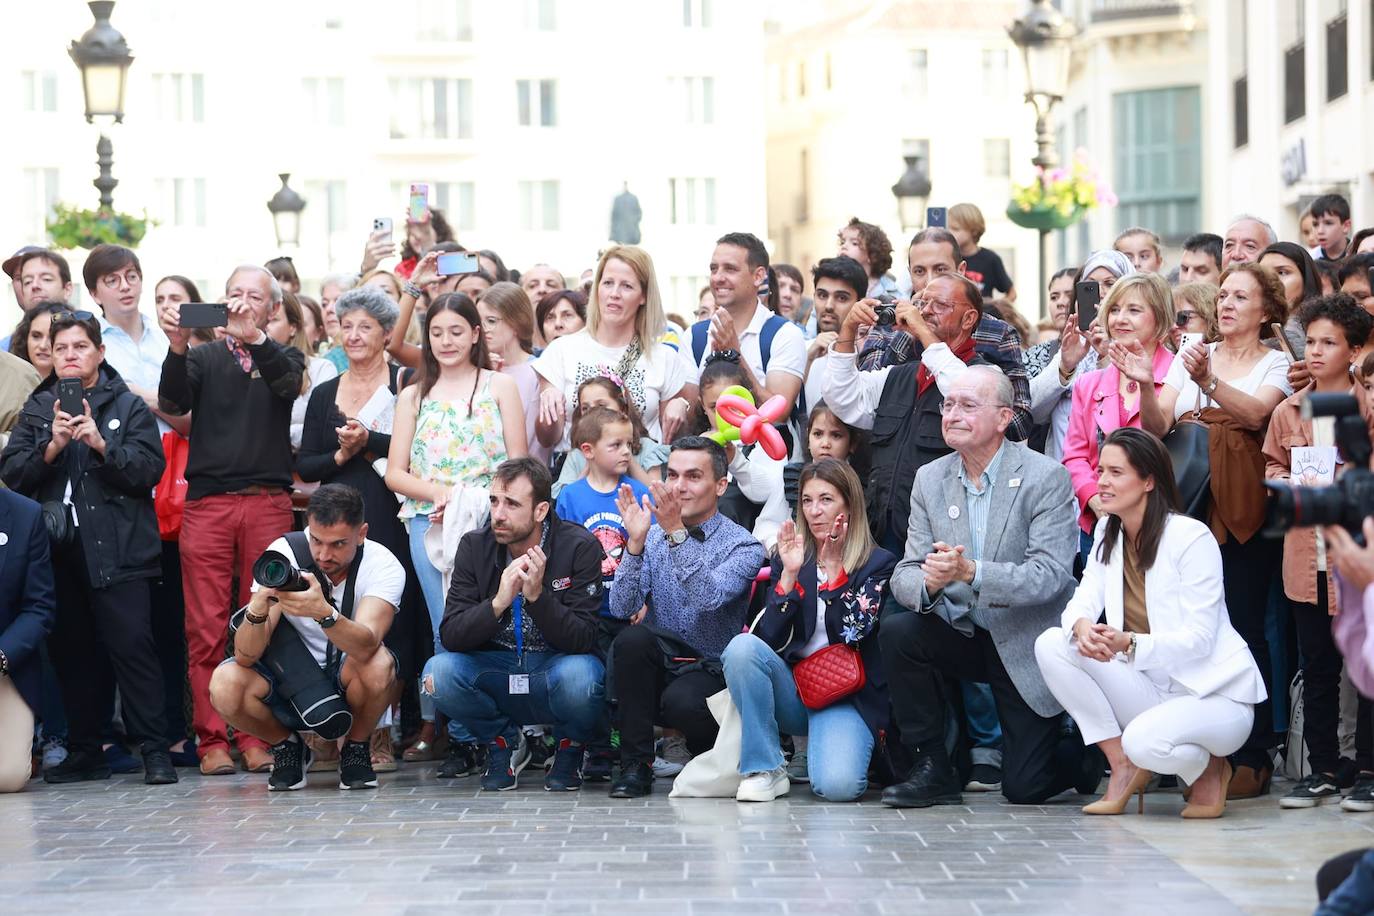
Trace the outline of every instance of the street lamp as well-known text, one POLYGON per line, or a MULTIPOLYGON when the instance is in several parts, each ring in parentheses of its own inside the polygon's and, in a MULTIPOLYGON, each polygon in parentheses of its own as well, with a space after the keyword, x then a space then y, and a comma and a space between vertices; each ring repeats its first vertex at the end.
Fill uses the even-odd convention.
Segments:
MULTIPOLYGON (((96 117, 110 117, 116 123, 123 123, 127 71, 133 60, 124 37, 109 22, 115 3, 111 0, 93 0, 88 4, 95 21, 94 26, 70 46, 68 53, 81 71, 86 120, 92 124, 96 117)), ((100 192, 101 209, 112 209, 112 192, 118 183, 112 176, 112 144, 102 131, 97 146, 99 177, 92 183, 100 192)))
POLYGON ((897 199, 899 218, 904 231, 924 226, 925 210, 932 188, 931 182, 922 163, 921 155, 905 155, 906 168, 899 180, 890 188, 897 199))
POLYGON ((306 205, 305 199, 287 185, 291 173, 279 173, 281 186, 266 204, 272 215, 277 240, 279 248, 299 247, 301 214, 306 205))
MULTIPOLYGON (((1034 0, 1028 10, 1007 29, 1010 39, 1022 52, 1027 78, 1025 100, 1032 105, 1036 115, 1036 132, 1037 154, 1031 161, 1039 168, 1050 169, 1057 164, 1049 118, 1054 105, 1062 99, 1067 89, 1072 41, 1077 29, 1047 0, 1034 0)), ((1048 314, 1047 271, 1047 249, 1048 229, 1042 228, 1039 232, 1039 262, 1042 317, 1048 314)))

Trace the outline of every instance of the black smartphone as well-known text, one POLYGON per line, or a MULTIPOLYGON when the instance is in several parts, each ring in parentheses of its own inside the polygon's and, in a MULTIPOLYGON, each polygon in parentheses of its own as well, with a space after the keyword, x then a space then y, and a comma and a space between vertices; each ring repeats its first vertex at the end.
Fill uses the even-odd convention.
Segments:
POLYGON ((181 328, 203 328, 226 327, 228 319, 227 312, 227 305, 223 303, 199 303, 188 302, 179 304, 178 323, 181 328))
POLYGON ((928 207, 926 210, 926 228, 947 228, 947 208, 943 207, 928 207))
POLYGON ((1081 331, 1087 332, 1093 322, 1097 317, 1101 294, 1100 285, 1097 281, 1086 280, 1076 284, 1075 295, 1075 307, 1078 317, 1078 326, 1081 331))
POLYGON ((72 417, 84 416, 85 410, 83 402, 84 397, 81 380, 76 378, 60 378, 57 383, 58 402, 61 410, 72 417))

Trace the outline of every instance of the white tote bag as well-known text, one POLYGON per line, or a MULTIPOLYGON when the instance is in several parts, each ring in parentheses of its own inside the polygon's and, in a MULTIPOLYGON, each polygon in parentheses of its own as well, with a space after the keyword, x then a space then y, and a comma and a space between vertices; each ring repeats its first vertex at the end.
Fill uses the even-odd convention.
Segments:
POLYGON ((727 688, 707 698, 708 707, 719 725, 719 732, 713 748, 693 758, 676 777, 670 794, 670 798, 697 797, 735 797, 741 781, 739 766, 742 737, 741 718, 727 688))

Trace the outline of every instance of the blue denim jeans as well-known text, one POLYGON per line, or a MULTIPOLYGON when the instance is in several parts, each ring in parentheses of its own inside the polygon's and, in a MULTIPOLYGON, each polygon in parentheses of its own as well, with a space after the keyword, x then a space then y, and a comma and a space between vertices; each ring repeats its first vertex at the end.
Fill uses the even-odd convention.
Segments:
POLYGON ((971 742, 970 760, 972 764, 986 764, 1002 768, 1002 731, 991 689, 987 683, 960 681, 964 710, 965 725, 971 742))
POLYGON ((525 651, 522 664, 517 664, 515 652, 510 649, 438 654, 428 661, 422 677, 423 691, 433 696, 436 707, 480 743, 486 743, 501 735, 513 744, 522 725, 553 724, 555 736, 583 743, 602 737, 609 731, 604 687, 605 671, 602 662, 594 655, 525 651), (513 674, 528 674, 528 694, 511 694, 509 677, 513 674))
POLYGON ((855 801, 868 789, 867 773, 875 738, 852 702, 844 699, 822 710, 811 710, 801 703, 790 668, 764 641, 746 632, 733 638, 722 655, 727 685, 743 722, 739 772, 743 774, 773 770, 783 765, 784 759, 779 740, 779 730, 791 735, 808 735, 807 762, 812 793, 830 801, 855 801))
POLYGON ((425 535, 431 526, 429 516, 414 516, 407 521, 410 543, 411 557, 416 576, 431 620, 435 653, 443 653, 439 632, 445 606, 446 597, 444 593, 442 573, 431 562, 425 549, 424 542, 425 535))

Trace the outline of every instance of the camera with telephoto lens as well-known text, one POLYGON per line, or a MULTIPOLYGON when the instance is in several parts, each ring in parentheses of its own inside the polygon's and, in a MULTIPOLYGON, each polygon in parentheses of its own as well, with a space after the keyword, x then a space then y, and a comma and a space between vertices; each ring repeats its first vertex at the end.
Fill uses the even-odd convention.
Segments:
POLYGON ((885 327, 890 327, 896 324, 896 310, 895 306, 896 298, 888 293, 883 293, 875 297, 880 304, 875 310, 875 314, 878 326, 885 327))
POLYGON ((255 561, 252 570, 253 578, 260 586, 286 592, 308 591, 309 585, 305 575, 295 567, 289 558, 277 551, 267 550, 255 561))
POLYGON ((1335 441, 1348 469, 1330 486, 1305 486, 1276 481, 1266 481, 1266 487, 1271 491, 1264 532, 1270 537, 1281 536, 1294 527, 1342 526, 1362 543, 1362 525, 1365 518, 1374 515, 1374 472, 1370 471, 1371 442, 1366 424, 1353 395, 1312 393, 1307 396, 1302 406, 1303 418, 1309 421, 1317 417, 1333 417, 1335 421, 1335 441))

